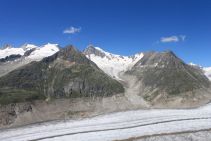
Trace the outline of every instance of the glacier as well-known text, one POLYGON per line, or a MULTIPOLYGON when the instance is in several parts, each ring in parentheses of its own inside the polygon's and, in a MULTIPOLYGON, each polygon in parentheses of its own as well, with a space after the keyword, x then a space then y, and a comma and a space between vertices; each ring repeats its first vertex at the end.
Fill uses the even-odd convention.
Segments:
POLYGON ((98 116, 91 118, 76 120, 71 120, 55 121, 51 122, 41 123, 20 127, 9 129, 4 129, 0 130, 0 140, 9 141, 41 140, 46 141, 57 141, 61 140, 66 141, 105 141, 120 140, 132 138, 150 137, 154 135, 157 135, 186 132, 205 131, 211 129, 211 104, 201 107, 193 109, 159 109, 141 110, 127 111, 98 116))

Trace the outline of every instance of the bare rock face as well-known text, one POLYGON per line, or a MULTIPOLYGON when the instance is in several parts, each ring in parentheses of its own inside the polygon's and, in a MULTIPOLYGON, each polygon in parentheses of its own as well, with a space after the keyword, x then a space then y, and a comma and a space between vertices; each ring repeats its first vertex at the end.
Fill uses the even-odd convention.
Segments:
POLYGON ((9 61, 13 61, 22 57, 21 55, 12 55, 8 56, 4 58, 0 58, 0 63, 8 62, 9 61))
POLYGON ((23 56, 26 57, 30 55, 30 54, 36 50, 36 48, 32 48, 32 49, 26 51, 23 56))
POLYGON ((128 74, 136 76, 141 84, 140 94, 144 97, 145 100, 150 101, 156 103, 157 101, 161 102, 162 101, 168 101, 172 98, 176 97, 184 98, 189 98, 190 101, 195 98, 203 97, 203 93, 197 93, 200 91, 206 94, 210 95, 210 92, 208 92, 209 86, 210 88, 210 83, 206 76, 203 73, 203 71, 197 68, 187 65, 172 52, 168 51, 159 53, 157 52, 153 52, 145 53, 144 57, 134 65, 134 67, 126 73, 128 74))

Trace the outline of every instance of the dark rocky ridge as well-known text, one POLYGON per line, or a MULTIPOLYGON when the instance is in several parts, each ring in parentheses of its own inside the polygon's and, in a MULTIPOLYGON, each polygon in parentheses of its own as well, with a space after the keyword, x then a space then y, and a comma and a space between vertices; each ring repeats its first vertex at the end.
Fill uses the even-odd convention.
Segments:
POLYGON ((170 51, 166 51, 168 52, 160 52, 162 53, 155 52, 151 52, 145 53, 144 57, 134 65, 134 67, 129 71, 126 73, 137 76, 138 80, 141 82, 143 90, 140 92, 146 100, 151 101, 161 99, 167 99, 176 96, 182 96, 180 97, 186 96, 186 93, 189 93, 194 98, 195 93, 193 93, 197 90, 202 89, 207 89, 210 87, 210 83, 208 79, 204 74, 202 70, 199 69, 186 64, 180 59, 172 52, 170 51))
POLYGON ((54 98, 75 97, 107 96, 124 92, 124 88, 118 81, 114 80, 107 75, 96 66, 93 62, 89 60, 80 52, 72 46, 68 46, 52 56, 45 58, 39 62, 33 62, 15 70, 4 76, 0 78, 0 103, 5 104, 18 102, 31 101, 38 99, 54 98))
POLYGON ((30 55, 30 54, 36 50, 36 48, 32 48, 32 49, 26 51, 23 56, 26 57, 30 55))
POLYGON ((0 63, 8 62, 9 61, 13 61, 22 57, 22 56, 18 54, 19 55, 11 55, 4 58, 2 58, 0 59, 0 63))

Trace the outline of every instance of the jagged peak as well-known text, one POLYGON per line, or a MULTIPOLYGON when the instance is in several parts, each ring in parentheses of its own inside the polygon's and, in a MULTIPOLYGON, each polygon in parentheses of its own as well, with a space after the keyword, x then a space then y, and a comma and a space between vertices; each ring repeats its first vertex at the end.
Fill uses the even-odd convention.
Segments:
POLYGON ((93 44, 89 44, 86 48, 87 49, 91 48, 95 48, 93 44))
POLYGON ((66 53, 79 52, 79 50, 72 45, 68 45, 66 46, 60 50, 62 51, 60 52, 66 53))
POLYGON ((89 51, 90 50, 94 50, 96 48, 91 44, 89 44, 84 50, 83 52, 89 51))
POLYGON ((42 61, 46 63, 51 62, 57 59, 65 60, 66 61, 73 62, 77 64, 90 64, 94 65, 84 54, 72 45, 68 45, 63 48, 61 48, 58 52, 51 56, 44 58, 42 61))
POLYGON ((171 50, 167 50, 162 52, 160 53, 162 53, 169 56, 177 57, 178 58, 176 54, 172 51, 171 50))
POLYGON ((100 47, 95 47, 92 45, 88 45, 87 47, 83 52, 84 54, 89 56, 89 55, 93 54, 97 56, 104 57, 106 56, 105 51, 99 48, 100 47))
POLYGON ((96 47, 92 45, 88 45, 87 47, 83 52, 84 54, 89 56, 89 55, 93 54, 97 56, 103 57, 107 56, 106 57, 110 58, 110 59, 114 57, 115 59, 115 57, 126 58, 130 58, 131 57, 131 58, 135 57, 135 55, 137 56, 139 54, 136 54, 133 56, 127 56, 119 55, 108 52, 103 49, 99 47, 96 47))
POLYGON ((63 48, 58 52, 60 57, 64 58, 62 59, 73 60, 78 58, 76 57, 80 58, 81 57, 85 57, 86 59, 85 55, 81 54, 83 53, 81 52, 76 48, 72 45, 67 45, 67 46, 63 48))
POLYGON ((163 53, 170 54, 176 54, 171 50, 165 50, 167 51, 163 51, 163 53))
MULTIPOLYGON (((107 51, 105 51, 99 47, 93 47, 96 49, 102 52, 106 52, 107 51)), ((109 52, 107 52, 107 53, 108 53, 109 52)))
POLYGON ((84 51, 85 52, 89 51, 87 52, 91 53, 95 53, 96 51, 106 54, 112 54, 108 52, 107 52, 101 48, 99 47, 94 46, 93 44, 89 44, 84 51))

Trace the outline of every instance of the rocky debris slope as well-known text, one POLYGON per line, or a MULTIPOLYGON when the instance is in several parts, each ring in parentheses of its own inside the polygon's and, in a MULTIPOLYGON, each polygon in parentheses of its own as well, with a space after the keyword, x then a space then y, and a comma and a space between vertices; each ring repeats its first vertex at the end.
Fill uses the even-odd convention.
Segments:
POLYGON ((15 120, 26 113, 31 113, 32 111, 32 107, 31 103, 14 103, 6 105, 1 105, 0 108, 0 127, 7 127, 9 125, 13 124, 15 120))

